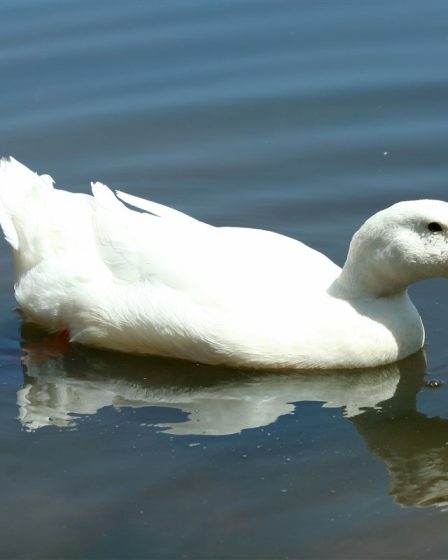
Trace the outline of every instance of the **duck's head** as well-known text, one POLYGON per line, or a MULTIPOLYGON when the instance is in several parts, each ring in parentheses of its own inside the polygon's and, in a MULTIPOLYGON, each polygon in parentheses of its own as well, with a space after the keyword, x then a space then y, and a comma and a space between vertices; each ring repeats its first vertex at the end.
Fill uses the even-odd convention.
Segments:
POLYGON ((367 294, 377 297, 388 296, 402 292, 412 283, 428 278, 439 277, 448 277, 448 202, 433 200, 418 200, 397 203, 369 218, 353 237, 346 262, 341 275, 341 286, 353 292, 367 294))

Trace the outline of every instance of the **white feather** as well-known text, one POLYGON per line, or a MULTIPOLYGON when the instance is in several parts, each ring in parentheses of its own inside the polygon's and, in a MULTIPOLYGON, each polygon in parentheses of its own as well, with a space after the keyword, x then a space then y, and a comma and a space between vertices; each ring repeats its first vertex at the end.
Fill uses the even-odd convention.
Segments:
POLYGON ((117 189, 116 194, 119 199, 134 207, 159 217, 178 222, 197 222, 199 221, 186 214, 161 204, 146 200, 133 195, 128 194, 118 190, 117 189))
POLYGON ((0 199, 0 223, 5 239, 11 246, 14 250, 18 251, 19 247, 19 241, 16 229, 15 230, 14 224, 10 216, 6 210, 3 204, 0 199))

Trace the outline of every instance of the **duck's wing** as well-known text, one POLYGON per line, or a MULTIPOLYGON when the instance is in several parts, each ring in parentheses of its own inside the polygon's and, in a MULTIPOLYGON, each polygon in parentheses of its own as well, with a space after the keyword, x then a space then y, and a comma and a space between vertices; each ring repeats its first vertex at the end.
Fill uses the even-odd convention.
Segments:
POLYGON ((143 282, 153 287, 164 285, 202 303, 227 307, 236 307, 258 302, 288 299, 292 293, 298 294, 325 288, 339 273, 340 269, 324 255, 293 239, 268 231, 244 228, 217 228, 161 205, 120 193, 121 200, 138 207, 144 213, 131 210, 122 204, 108 188, 97 183, 92 188, 97 202, 94 219, 98 248, 102 258, 117 279, 126 282, 143 282))
MULTIPOLYGON (((214 227, 173 209, 120 192, 120 199, 144 212, 133 211, 119 201, 108 187, 100 183, 94 183, 91 188, 95 199, 94 222, 97 244, 101 257, 117 279, 130 282, 150 282, 154 284, 161 283, 175 288, 185 289, 194 267, 202 256, 204 240, 213 235, 214 227)), ((202 260, 202 275, 207 276, 207 263, 202 260)))

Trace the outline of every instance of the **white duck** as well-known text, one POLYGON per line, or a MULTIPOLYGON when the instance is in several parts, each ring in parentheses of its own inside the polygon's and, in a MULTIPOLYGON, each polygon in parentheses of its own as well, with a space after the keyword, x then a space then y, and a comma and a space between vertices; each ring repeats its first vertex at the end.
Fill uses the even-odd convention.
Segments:
POLYGON ((253 367, 330 368, 367 367, 395 362, 419 350, 425 341, 422 322, 406 291, 410 284, 426 278, 448 276, 448 202, 424 200, 398 203, 370 218, 353 237, 346 262, 342 270, 322 254, 297 241, 272 232, 241 228, 216 228, 161 205, 118 192, 118 198, 143 212, 129 210, 105 185, 92 184, 93 197, 54 189, 51 177, 37 175, 12 158, 0 163, 0 220, 6 240, 12 245, 16 269, 15 296, 26 317, 53 332, 66 331, 73 342, 127 352, 168 356, 212 364, 253 367))

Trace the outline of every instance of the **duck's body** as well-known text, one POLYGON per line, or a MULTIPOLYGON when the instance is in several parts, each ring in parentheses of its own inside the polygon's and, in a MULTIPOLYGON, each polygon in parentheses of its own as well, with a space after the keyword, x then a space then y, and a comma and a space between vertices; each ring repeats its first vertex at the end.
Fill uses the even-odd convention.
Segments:
POLYGON ((147 212, 138 212, 125 207, 105 185, 93 184, 94 197, 54 189, 49 176, 38 176, 14 160, 2 161, 0 170, 0 218, 5 236, 13 248, 16 267, 15 296, 26 317, 52 331, 68 331, 71 341, 127 352, 168 356, 206 363, 236 366, 314 368, 365 367, 393 362, 416 352, 425 342, 421 319, 406 293, 407 284, 423 278, 448 274, 448 264, 441 247, 430 247, 430 255, 417 270, 415 263, 423 249, 409 250, 405 264, 393 253, 383 265, 380 256, 394 249, 396 236, 379 235, 389 216, 394 230, 408 220, 408 214, 417 214, 423 229, 408 241, 434 240, 434 234, 425 230, 428 220, 448 223, 448 204, 435 201, 404 202, 398 212, 384 211, 369 220, 355 237, 343 271, 323 255, 297 241, 268 231, 239 228, 216 228, 165 207, 118 192, 120 199, 147 212), (389 269, 390 261, 403 269, 395 275, 389 269))

